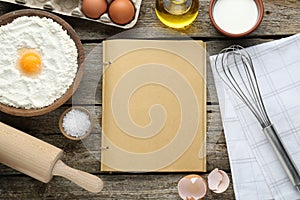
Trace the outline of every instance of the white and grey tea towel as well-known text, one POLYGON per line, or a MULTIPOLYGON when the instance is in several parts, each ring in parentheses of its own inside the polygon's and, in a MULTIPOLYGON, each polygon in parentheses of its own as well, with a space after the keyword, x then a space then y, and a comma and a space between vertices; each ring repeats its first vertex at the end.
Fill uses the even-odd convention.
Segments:
MULTIPOLYGON (((300 194, 290 182, 270 144, 263 133, 260 125, 249 110, 225 85, 215 72, 214 63, 215 56, 211 56, 210 59, 216 87, 219 101, 228 150, 236 199, 240 200, 273 199, 288 199, 286 200, 300 199, 300 194)), ((300 34, 290 37, 246 48, 252 58, 260 89, 266 109, 271 121, 275 126, 284 144, 299 170, 300 170, 300 34)))

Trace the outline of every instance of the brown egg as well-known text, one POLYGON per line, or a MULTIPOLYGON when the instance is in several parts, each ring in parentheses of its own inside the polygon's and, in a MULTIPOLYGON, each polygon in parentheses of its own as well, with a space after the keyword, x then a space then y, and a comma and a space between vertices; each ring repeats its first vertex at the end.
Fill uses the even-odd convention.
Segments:
POLYGON ((134 18, 135 14, 135 8, 133 4, 130 0, 115 0, 110 4, 109 9, 108 13, 109 15, 109 16, 114 23, 122 25, 129 23, 134 18))
POLYGON ((83 12, 87 17, 96 19, 100 17, 107 9, 107 4, 106 0, 83 0, 82 5, 82 10, 83 12))

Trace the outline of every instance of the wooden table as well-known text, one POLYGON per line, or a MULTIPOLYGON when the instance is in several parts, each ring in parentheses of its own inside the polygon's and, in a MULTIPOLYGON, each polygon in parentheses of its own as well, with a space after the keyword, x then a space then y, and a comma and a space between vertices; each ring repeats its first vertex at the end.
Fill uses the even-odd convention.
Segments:
MULTIPOLYGON (((178 180, 187 173, 149 173, 141 174, 121 173, 113 174, 101 173, 99 169, 99 161, 92 156, 82 143, 68 140, 60 133, 57 124, 59 117, 65 109, 71 106, 71 100, 64 105, 51 113, 39 117, 25 118, 15 117, 0 113, 0 120, 3 122, 59 147, 65 151, 65 162, 71 166, 94 174, 102 178, 105 183, 104 190, 98 194, 93 194, 83 190, 72 183, 60 177, 56 177, 47 185, 0 164, 0 199, 180 199, 177 193, 177 186, 178 180)), ((248 46, 288 36, 300 32, 300 0, 264 0, 265 10, 265 15, 262 23, 257 30, 245 38, 241 39, 228 39, 216 32, 209 19, 208 12, 209 0, 200 0, 200 12, 195 22, 188 28, 180 32, 195 39, 201 39, 207 42, 207 49, 210 54, 215 54, 224 47, 234 43, 238 43, 244 46, 248 46)), ((230 168, 225 140, 223 132, 218 102, 212 76, 210 69, 207 71, 207 86, 208 90, 207 101, 207 115, 209 127, 207 134, 207 171, 209 172, 217 167, 224 170, 230 175, 230 168)), ((84 45, 85 55, 89 54, 96 46, 100 46, 104 39, 124 31, 124 30, 113 27, 74 18, 62 16, 78 33, 84 45)), ((164 38, 174 34, 174 30, 170 29, 160 34, 154 31, 146 32, 142 28, 147 27, 162 28, 164 27, 155 16, 154 6, 155 0, 143 0, 139 19, 132 31, 133 36, 144 38, 160 37, 164 38)), ((88 95, 78 102, 88 108, 96 110, 96 120, 101 120, 101 95, 93 96, 88 95)), ((93 52, 86 66, 85 76, 94 72, 93 65, 100 63, 102 59, 101 52, 93 52)), ((223 194, 208 193, 205 199, 234 199, 233 186, 231 182, 229 189, 223 194)), ((23 7, 0 2, 0 15, 23 7)), ((93 80, 83 83, 78 92, 82 96, 93 80)), ((93 153, 100 154, 100 149, 95 146, 93 153)), ((98 93, 101 94, 101 85, 99 85, 98 93)), ((209 173, 201 173, 204 178, 209 173)), ((101 130, 93 130, 96 132, 101 130)))

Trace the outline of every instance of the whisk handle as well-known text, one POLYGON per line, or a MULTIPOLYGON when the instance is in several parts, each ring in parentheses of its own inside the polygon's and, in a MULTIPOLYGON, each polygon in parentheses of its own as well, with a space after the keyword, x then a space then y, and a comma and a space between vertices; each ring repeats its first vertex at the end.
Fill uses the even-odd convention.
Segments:
POLYGON ((295 164, 286 150, 281 140, 278 136, 278 134, 276 130, 273 125, 271 125, 264 128, 263 129, 263 130, 272 146, 277 155, 279 159, 281 164, 286 172, 289 178, 292 183, 297 189, 300 193, 300 175, 298 170, 295 164))

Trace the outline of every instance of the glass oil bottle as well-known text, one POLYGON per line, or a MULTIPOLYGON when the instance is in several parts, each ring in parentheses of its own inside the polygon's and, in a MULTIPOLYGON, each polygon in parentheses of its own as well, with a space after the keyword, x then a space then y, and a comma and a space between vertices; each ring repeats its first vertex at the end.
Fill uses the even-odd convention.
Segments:
POLYGON ((183 28, 187 26, 193 22, 196 18, 198 14, 199 8, 199 0, 156 0, 156 9, 155 7, 157 17, 158 17, 161 22, 166 25, 173 28, 183 28))

